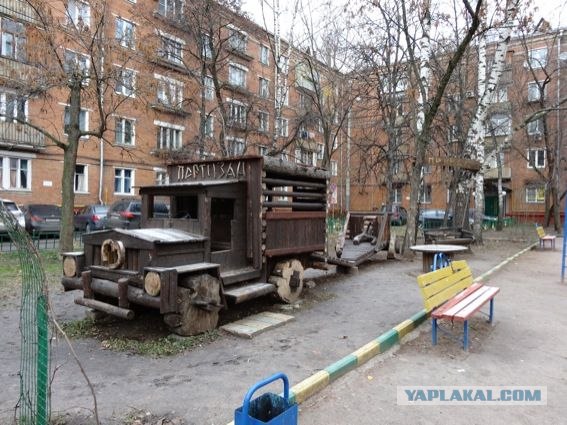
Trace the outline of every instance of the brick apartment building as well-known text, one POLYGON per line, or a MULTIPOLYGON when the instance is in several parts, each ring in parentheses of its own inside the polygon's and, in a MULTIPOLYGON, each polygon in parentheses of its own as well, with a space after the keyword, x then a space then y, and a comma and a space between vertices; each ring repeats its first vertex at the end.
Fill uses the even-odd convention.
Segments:
MULTIPOLYGON (((565 114, 554 106, 567 96, 567 36, 564 29, 543 31, 511 39, 506 57, 506 66, 495 93, 491 98, 486 126, 485 145, 487 160, 485 175, 485 214, 492 216, 498 215, 498 155, 501 162, 505 215, 524 220, 542 220, 545 209, 545 187, 552 174, 559 183, 560 196, 567 188, 567 145, 564 131, 567 121, 565 114), (551 107, 552 112, 523 126, 524 120, 535 112, 551 107)), ((412 107, 411 88, 403 76, 398 78, 381 97, 395 99, 389 109, 377 105, 379 96, 368 91, 366 97, 353 106, 350 143, 351 210, 370 210, 378 208, 388 201, 387 184, 391 184, 392 190, 390 202, 409 207, 409 180, 411 168, 412 107), (388 114, 394 110, 390 133, 394 127, 395 137, 388 138, 388 114)), ((472 51, 472 65, 467 72, 469 77, 462 84, 460 94, 455 80, 450 84, 435 125, 434 140, 430 144, 427 156, 432 164, 423 168, 423 188, 420 201, 422 209, 445 209, 448 203, 448 190, 451 179, 450 168, 434 164, 445 159, 467 158, 458 144, 464 142, 478 95, 476 80, 476 52, 472 51)), ((487 58, 494 51, 495 43, 488 43, 487 58)), ((339 179, 344 176, 344 167, 340 167, 339 179)), ((474 205, 471 190, 470 205, 474 205)), ((341 146, 343 156, 347 147, 341 146)), ((377 76, 376 85, 381 84, 377 76)))
MULTIPOLYGON (((349 93, 344 92, 344 76, 305 53, 294 50, 243 16, 218 7, 210 0, 200 0, 184 6, 182 0, 89 0, 69 0, 45 3, 52 13, 57 45, 53 51, 38 49, 37 16, 26 0, 7 0, 0 5, 1 52, 0 62, 0 195, 22 204, 33 202, 61 203, 62 150, 45 134, 18 121, 26 121, 49 131, 56 139, 65 141, 70 96, 60 78, 50 90, 27 90, 45 75, 81 70, 85 75, 85 96, 81 104, 80 123, 82 130, 96 129, 100 123, 99 104, 101 98, 106 115, 106 129, 101 138, 86 136, 80 140, 74 182, 76 207, 90 203, 109 203, 119 198, 137 196, 137 187, 166 181, 165 166, 169 160, 230 155, 276 153, 284 159, 311 165, 326 164, 332 175, 333 201, 337 209, 372 210, 387 202, 386 186, 392 185, 391 201, 408 206, 411 153, 402 127, 396 154, 387 160, 371 153, 370 144, 384 149, 375 141, 386 140, 375 125, 380 114, 370 108, 371 95, 358 94, 349 114, 349 93), (99 50, 81 44, 82 31, 91 36, 97 29, 99 50), (107 77, 99 86, 104 91, 96 94, 95 70, 107 77), (54 50, 63 61, 57 65, 54 50), (389 173, 383 164, 389 161, 389 173)), ((543 189, 550 159, 558 149, 555 173, 565 191, 566 150, 563 132, 565 114, 555 111, 519 130, 515 129, 530 111, 550 106, 566 96, 567 42, 563 30, 547 30, 510 42, 506 71, 491 104, 488 146, 500 145, 506 215, 538 218, 544 214, 543 189)), ((446 208, 449 179, 445 169, 437 166, 425 167, 422 208, 446 208)), ((458 128, 453 118, 440 123, 428 157, 450 157, 455 140, 466 124, 458 128)), ((490 168, 485 173, 486 213, 496 215, 496 153, 487 148, 490 168)), ((411 112, 408 87, 397 83, 394 92, 400 116, 411 112)), ((476 85, 471 77, 470 89, 461 95, 466 104, 474 102, 476 85)))
POLYGON ((38 48, 36 31, 39 24, 36 13, 25 1, 11 0, 0 7, 0 24, 2 31, 2 50, 0 54, 0 156, 1 196, 21 203, 61 203, 62 150, 45 134, 20 122, 25 121, 46 130, 65 143, 69 112, 69 92, 62 83, 44 92, 28 93, 27 88, 44 73, 50 74, 80 71, 84 74, 80 121, 81 130, 96 129, 100 122, 99 99, 105 108, 107 129, 101 138, 86 135, 81 139, 76 162, 74 186, 76 207, 90 203, 109 203, 117 199, 137 195, 137 187, 166 181, 165 166, 169 160, 203 158, 225 155, 256 155, 274 151, 284 159, 311 165, 321 164, 326 154, 330 169, 337 170, 336 161, 329 161, 323 143, 324 116, 318 117, 312 105, 318 100, 312 78, 331 81, 336 73, 310 57, 281 43, 259 26, 209 0, 192 3, 193 7, 203 6, 200 10, 185 8, 180 0, 136 1, 67 0, 47 4, 53 19, 51 26, 57 46, 53 51, 38 48), (95 78, 104 72, 107 78, 98 85, 103 93, 96 93, 95 78), (98 45, 89 49, 80 38, 85 34, 98 45), (55 50, 63 63, 58 70, 55 50), (276 45, 281 54, 275 56, 276 45))

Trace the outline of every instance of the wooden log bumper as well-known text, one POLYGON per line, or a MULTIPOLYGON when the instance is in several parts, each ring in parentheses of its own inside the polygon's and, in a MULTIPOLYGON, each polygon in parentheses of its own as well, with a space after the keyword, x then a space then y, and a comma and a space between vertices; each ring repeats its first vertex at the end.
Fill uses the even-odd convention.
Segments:
MULTIPOLYGON (((140 305, 160 310, 160 297, 153 297, 145 293, 143 289, 128 285, 127 292, 127 298, 129 302, 140 305)), ((118 299, 119 297, 119 286, 117 282, 93 278, 91 283, 91 287, 94 293, 99 294, 118 299)), ((81 279, 75 278, 67 278, 65 277, 61 279, 65 290, 82 289, 83 287, 81 279)))
POLYGON ((119 307, 92 299, 79 297, 74 300, 76 304, 95 309, 120 318, 129 320, 133 319, 135 314, 133 310, 123 308, 119 307))

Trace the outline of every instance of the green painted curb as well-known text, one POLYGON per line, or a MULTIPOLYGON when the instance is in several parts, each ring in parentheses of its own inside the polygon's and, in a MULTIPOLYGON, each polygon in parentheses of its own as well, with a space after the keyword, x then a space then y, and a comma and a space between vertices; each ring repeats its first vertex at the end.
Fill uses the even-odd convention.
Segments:
MULTIPOLYGON (((360 364, 356 355, 356 351, 348 355, 317 373, 324 372, 328 374, 329 378, 325 385, 320 384, 315 389, 316 383, 311 386, 302 384, 316 376, 312 375, 290 389, 289 399, 291 403, 296 403, 296 393, 293 389, 301 386, 301 393, 309 393, 309 396, 313 395, 340 377, 352 370, 356 369, 360 364)), ((384 333, 366 345, 378 344, 378 348, 372 358, 387 351, 397 343, 401 343, 401 339, 396 328, 401 326, 406 322, 412 322, 413 329, 415 329, 429 318, 429 313, 425 309, 416 313, 409 319, 384 333)), ((485 273, 474 279, 475 282, 480 280, 492 274, 510 262, 526 252, 536 247, 539 244, 536 242, 503 261, 485 273)), ((234 424, 231 421, 228 425, 234 424)))

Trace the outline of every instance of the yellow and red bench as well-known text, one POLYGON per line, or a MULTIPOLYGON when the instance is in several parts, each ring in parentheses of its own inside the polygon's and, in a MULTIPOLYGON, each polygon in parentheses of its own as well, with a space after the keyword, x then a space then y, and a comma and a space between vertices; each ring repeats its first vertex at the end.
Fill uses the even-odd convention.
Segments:
POLYGON ((538 235, 540 248, 545 249, 545 242, 549 241, 550 242, 550 246, 554 251, 555 247, 555 242, 556 236, 546 234, 544 229, 543 227, 536 224, 536 231, 538 235))
POLYGON ((435 346, 437 342, 438 321, 443 320, 454 322, 463 322, 463 350, 468 350, 469 343, 468 339, 469 333, 469 319, 482 308, 489 301, 489 322, 492 323, 494 315, 494 298, 500 289, 496 287, 486 286, 479 282, 473 282, 472 271, 465 260, 451 262, 448 266, 431 272, 420 275, 417 279, 424 302, 425 309, 430 313, 432 324, 432 342, 435 346))

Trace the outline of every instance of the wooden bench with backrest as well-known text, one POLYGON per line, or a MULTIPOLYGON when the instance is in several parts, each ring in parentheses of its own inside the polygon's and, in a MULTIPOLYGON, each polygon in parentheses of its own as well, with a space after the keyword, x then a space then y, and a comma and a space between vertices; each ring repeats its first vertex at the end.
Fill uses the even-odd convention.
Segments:
POLYGON ((554 250, 555 248, 555 242, 556 236, 546 234, 544 228, 536 223, 536 231, 538 235, 540 248, 545 249, 545 242, 549 241, 550 243, 550 248, 554 250))
POLYGON ((437 342, 438 320, 445 320, 463 322, 463 350, 468 350, 469 319, 482 308, 489 301, 489 322, 492 323, 494 312, 494 299, 500 288, 483 285, 479 282, 473 282, 472 273, 466 261, 461 260, 451 262, 448 266, 431 272, 420 275, 417 279, 424 302, 425 310, 430 313, 432 324, 432 342, 435 346, 437 342))
POLYGON ((424 230, 424 236, 425 244, 440 244, 463 245, 469 247, 474 241, 474 237, 471 231, 460 228, 438 228, 436 229, 424 230))

